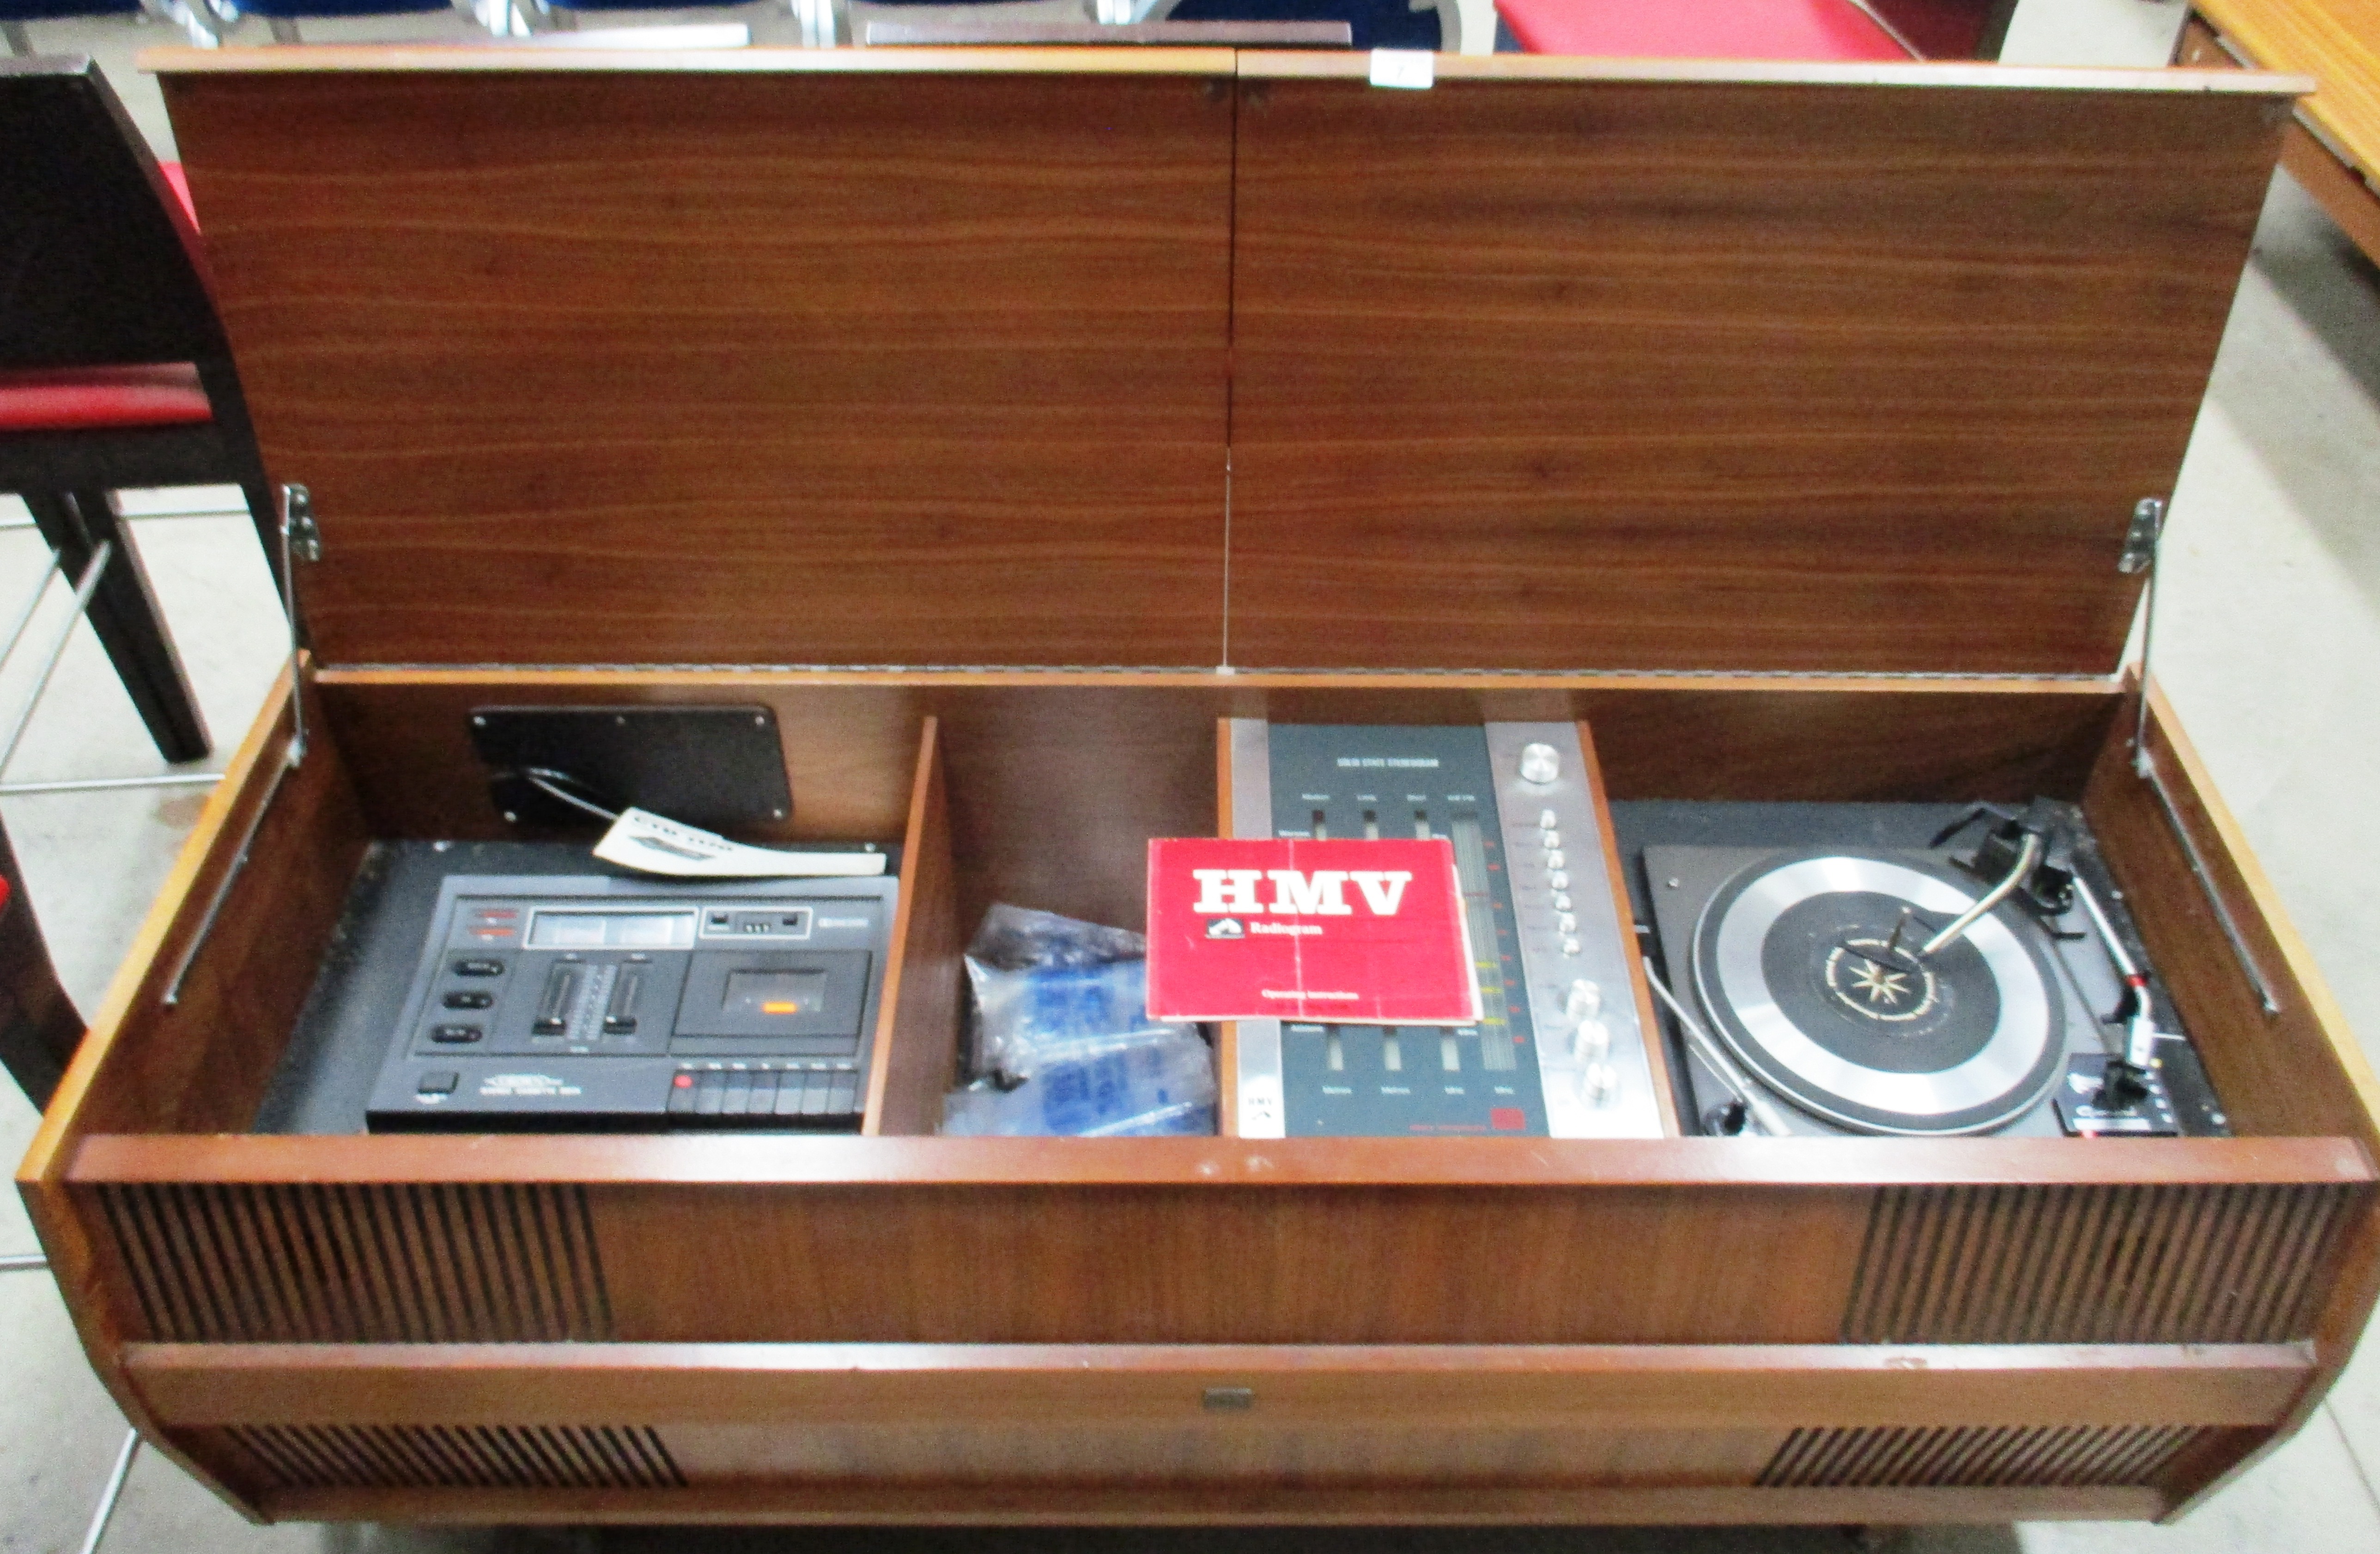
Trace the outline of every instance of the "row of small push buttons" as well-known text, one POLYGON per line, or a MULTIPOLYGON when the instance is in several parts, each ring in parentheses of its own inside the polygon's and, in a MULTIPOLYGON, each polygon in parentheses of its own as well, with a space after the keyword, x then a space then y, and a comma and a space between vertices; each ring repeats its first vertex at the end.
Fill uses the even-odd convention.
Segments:
POLYGON ((860 1111, 857 1065, 852 1061, 826 1063, 786 1062, 783 1068, 754 1067, 727 1070, 719 1067, 682 1068, 674 1077, 668 1110, 670 1115, 722 1118, 796 1117, 808 1118, 847 1116, 860 1111))
MULTIPOLYGON (((450 963, 449 972, 455 977, 483 978, 502 976, 507 968, 504 961, 496 957, 460 956, 450 963)), ((483 1027, 476 1024, 454 1023, 433 1026, 430 1038, 440 1045, 468 1045, 479 1042, 485 1036, 483 1027)), ((451 1010, 483 1010, 493 1006, 493 993, 478 989, 453 989, 443 994, 442 1006, 451 1010)))
POLYGON ((1583 949, 1576 934, 1580 924, 1567 891, 1570 883, 1556 810, 1546 807, 1538 817, 1536 839, 1541 848, 1539 862, 1547 873, 1547 882, 1551 890, 1561 953, 1567 958, 1576 958, 1583 949))

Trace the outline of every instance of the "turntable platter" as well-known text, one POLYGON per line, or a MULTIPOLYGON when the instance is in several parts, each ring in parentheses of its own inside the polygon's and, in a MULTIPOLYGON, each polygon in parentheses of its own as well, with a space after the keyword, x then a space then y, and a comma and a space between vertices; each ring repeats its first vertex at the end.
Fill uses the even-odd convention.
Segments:
POLYGON ((1713 1026, 1742 1063, 1789 1100, 1828 1121, 1863 1132, 1947 1135, 2000 1126, 2038 1102, 2063 1069, 2064 1012, 2037 929, 2007 904, 1979 918, 1964 937, 1921 963, 1909 950, 1977 901, 1981 889, 1920 856, 1833 852, 1773 855, 1737 872, 1706 902, 1694 935, 1693 974, 1713 1026))

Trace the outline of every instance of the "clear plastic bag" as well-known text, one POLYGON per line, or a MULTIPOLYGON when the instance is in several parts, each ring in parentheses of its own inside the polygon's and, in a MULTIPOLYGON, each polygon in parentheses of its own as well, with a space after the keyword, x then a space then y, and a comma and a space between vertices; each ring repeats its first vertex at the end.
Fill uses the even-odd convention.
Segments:
POLYGON ((1030 967, 1091 966, 1116 962, 1146 959, 1147 946, 1143 936, 1133 931, 1077 920, 1049 912, 1000 903, 990 906, 967 952, 968 960, 990 968, 1014 970, 1030 967))
POLYGON ((975 1074, 1014 1081, 1029 1077, 1049 1054, 1081 1045, 1185 1029, 1149 1019, 1146 1012, 1146 942, 1139 934, 1027 909, 996 904, 988 913, 965 960, 977 1010, 970 1064, 975 1074))
POLYGON ((1142 1136, 1213 1134, 1218 1092, 1211 1052, 1195 1030, 1170 1026, 1120 1039, 1080 1043, 1047 1053, 1032 1076, 1014 1088, 1002 1089, 987 1083, 948 1097, 941 1134, 952 1135, 1142 1136))
POLYGON ((946 1098, 944 1135, 1105 1136, 1214 1133, 1217 1087, 1212 1052, 1196 1027, 1154 1021, 1147 1014, 1146 941, 1137 933, 1003 904, 990 908, 965 961, 976 1001, 970 1062, 978 1082, 946 1098))

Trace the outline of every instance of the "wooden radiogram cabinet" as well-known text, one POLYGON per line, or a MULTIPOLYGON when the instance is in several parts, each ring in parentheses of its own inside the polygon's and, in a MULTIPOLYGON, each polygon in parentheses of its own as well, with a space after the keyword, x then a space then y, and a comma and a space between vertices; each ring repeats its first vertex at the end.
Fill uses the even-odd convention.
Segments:
POLYGON ((148 1438, 253 1517, 511 1521, 1918 1521, 2173 1515, 2301 1424, 2343 1366, 2380 1284, 2374 1078, 2170 714, 2117 667, 2142 580, 2120 564, 2136 504, 2170 492, 2299 80, 2252 75, 1443 59, 1429 91, 1374 90, 1359 57, 1194 51, 601 53, 310 48, 156 55, 268 467, 310 492, 322 553, 293 564, 309 657, 244 744, 140 939, 19 1176, 95 1367, 148 1438), (930 1136, 961 1015, 958 947, 994 899, 1136 924, 1148 838, 1214 833, 1222 717, 1357 722, 1583 719, 1612 798, 2081 802, 2226 1103, 2236 1137, 2194 1139, 964 1140, 930 1136), (781 723, 795 812, 774 835, 903 843, 900 941, 864 1135, 280 1136, 251 1130, 361 858, 375 841, 505 836, 465 728, 476 706, 762 702, 781 723))

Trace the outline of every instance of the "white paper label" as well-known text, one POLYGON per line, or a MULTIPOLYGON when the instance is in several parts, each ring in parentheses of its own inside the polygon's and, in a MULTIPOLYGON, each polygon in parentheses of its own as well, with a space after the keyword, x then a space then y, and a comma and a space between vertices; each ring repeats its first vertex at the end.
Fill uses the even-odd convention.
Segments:
POLYGON ((622 811, 593 852, 597 858, 644 872, 679 877, 728 878, 859 877, 881 876, 888 861, 883 853, 786 852, 746 845, 632 807, 622 811))
POLYGON ((1434 54, 1427 51, 1375 49, 1369 55, 1369 81, 1373 87, 1427 90, 1434 84, 1434 54))

